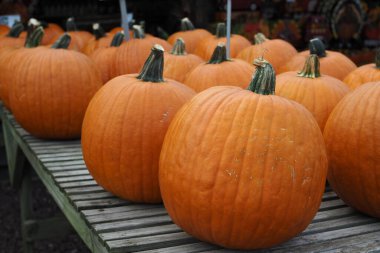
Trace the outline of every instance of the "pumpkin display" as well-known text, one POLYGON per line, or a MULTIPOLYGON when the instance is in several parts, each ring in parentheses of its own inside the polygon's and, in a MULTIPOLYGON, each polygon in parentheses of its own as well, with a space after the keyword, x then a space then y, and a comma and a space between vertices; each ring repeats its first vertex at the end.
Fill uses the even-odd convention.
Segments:
POLYGON ((190 72, 184 83, 191 88, 197 92, 199 92, 211 87, 215 86, 226 85, 230 85, 239 86, 243 88, 247 87, 252 75, 254 70, 254 66, 242 60, 236 59, 227 59, 226 52, 226 48, 223 43, 219 43, 214 49, 214 52, 210 59, 207 63, 201 64, 199 65, 190 72))
POLYGON ((327 168, 327 158, 322 134, 312 114, 301 105, 293 101, 274 95, 275 83, 275 75, 272 67, 268 62, 261 60, 256 62, 258 66, 248 89, 230 86, 213 87, 198 94, 177 113, 166 134, 160 157, 159 182, 164 205, 173 221, 188 233, 203 241, 234 249, 253 249, 270 247, 288 240, 303 231, 310 223, 318 210, 325 187, 327 168))
POLYGON ((325 50, 325 46, 321 40, 317 38, 310 40, 309 49, 311 50, 301 52, 294 56, 287 64, 280 68, 280 72, 295 71, 301 69, 307 57, 311 54, 317 54, 320 59, 320 68, 321 74, 329 75, 338 79, 342 80, 351 72, 358 67, 347 57, 341 53, 338 52, 325 50))
POLYGON ((158 169, 159 157, 163 140, 171 120, 179 108, 196 94, 191 89, 182 84, 170 79, 163 80, 164 49, 159 45, 155 45, 152 50, 140 74, 124 75, 116 77, 104 85, 96 94, 89 104, 83 123, 82 140, 82 145, 84 160, 89 171, 98 184, 115 195, 135 202, 158 203, 162 201, 159 188, 158 177, 158 169))
POLYGON ((193 69, 199 65, 204 62, 199 56, 192 54, 187 54, 185 48, 185 42, 179 37, 173 47, 171 53, 166 53, 164 63, 164 77, 175 80, 179 82, 183 83, 188 75, 193 69))
POLYGON ((372 82, 380 81, 380 48, 376 50, 376 52, 375 63, 367 64, 357 68, 350 73, 345 77, 343 81, 351 88, 349 89, 354 89, 365 83, 372 82))
POLYGON ((70 41, 68 34, 64 34, 51 48, 39 47, 34 49, 30 49, 28 55, 19 64, 14 74, 16 77, 13 85, 9 87, 9 91, 10 105, 15 118, 25 130, 37 137, 47 139, 71 139, 80 137, 82 123, 85 111, 90 100, 95 93, 102 85, 100 74, 98 70, 92 61, 88 57, 81 53, 66 49, 70 41))
POLYGON ((179 38, 182 38, 186 44, 186 49, 189 54, 194 53, 196 48, 200 42, 204 39, 208 37, 211 37, 212 35, 211 33, 204 29, 195 29, 195 28, 191 21, 186 17, 181 20, 181 31, 175 33, 169 36, 168 41, 171 45, 174 45, 179 38))
POLYGON ((10 28, 6 25, 0 25, 0 36, 8 34, 8 33, 10 30, 10 28))
POLYGON ((354 208, 369 215, 380 218, 380 144, 380 136, 379 132, 380 124, 380 82, 372 82, 360 86, 344 97, 335 108, 331 114, 325 126, 324 134, 329 162, 328 180, 332 188, 345 203, 354 208))
POLYGON ((97 49, 103 47, 109 47, 110 43, 112 42, 113 36, 111 35, 107 35, 104 30, 100 25, 99 23, 94 23, 93 26, 93 33, 94 37, 88 41, 82 51, 84 54, 89 55, 95 51, 97 49))
POLYGON ((320 67, 319 60, 317 55, 312 54, 307 59, 303 68, 299 73, 295 72, 286 72, 277 76, 276 89, 276 95, 277 95, 291 99, 305 106, 313 115, 317 121, 320 128, 323 132, 324 127, 329 115, 336 105, 349 91, 346 85, 338 79, 325 75, 320 75, 320 67))
POLYGON ((105 83, 109 81, 114 75, 114 63, 117 50, 117 48, 124 42, 124 33, 120 32, 116 33, 111 42, 109 47, 104 47, 96 49, 93 53, 90 54, 90 57, 98 68, 100 70, 102 78, 103 83, 105 83))
POLYGON ((281 73, 280 68, 288 62, 291 58, 297 54, 297 50, 289 43, 284 40, 279 39, 275 39, 271 40, 267 39, 264 34, 260 33, 255 35, 255 45, 250 46, 244 49, 238 54, 236 58, 244 60, 252 64, 254 60, 264 55, 266 60, 271 63, 277 74, 281 73))
MULTIPOLYGON (((221 42, 225 43, 227 42, 226 33, 226 28, 225 23, 218 23, 215 36, 208 37, 202 40, 198 45, 194 53, 195 54, 206 60, 210 59, 216 46, 221 42)), ((241 51, 251 45, 250 41, 241 35, 233 34, 230 39, 230 57, 233 58, 237 56, 241 51)))
POLYGON ((41 45, 48 45, 55 42, 53 39, 54 37, 62 35, 64 32, 64 30, 58 25, 54 23, 44 23, 47 24, 43 26, 44 28, 45 33, 41 43, 41 45))
POLYGON ((8 33, 4 36, 0 37, 0 48, 3 47, 21 47, 23 46, 25 42, 25 38, 21 38, 19 37, 24 28, 23 24, 20 22, 16 22, 11 28, 8 33))

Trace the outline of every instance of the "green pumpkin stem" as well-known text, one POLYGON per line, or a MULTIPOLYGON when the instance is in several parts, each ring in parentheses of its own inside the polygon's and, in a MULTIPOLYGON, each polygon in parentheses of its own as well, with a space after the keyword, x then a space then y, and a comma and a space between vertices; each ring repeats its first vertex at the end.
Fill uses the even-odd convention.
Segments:
POLYGON ((74 17, 71 17, 67 19, 66 24, 66 31, 68 32, 73 31, 77 31, 77 29, 74 17))
POLYGON ((125 36, 123 32, 119 32, 115 34, 111 42, 110 46, 113 47, 118 47, 123 43, 125 36))
POLYGON ((27 39, 25 43, 25 47, 27 48, 31 48, 38 47, 40 44, 44 35, 44 31, 42 27, 43 26, 38 26, 30 35, 27 39))
POLYGON ((216 31, 216 35, 214 35, 218 38, 222 38, 226 37, 226 27, 225 23, 218 23, 217 26, 216 31))
POLYGON ((144 39, 145 37, 145 33, 141 26, 139 25, 133 25, 134 37, 136 39, 144 39))
POLYGON ((380 69, 380 46, 378 49, 377 47, 375 59, 375 64, 377 69, 380 69))
POLYGON ((181 30, 184 31, 190 31, 195 29, 194 25, 193 24, 190 20, 190 19, 186 17, 182 19, 181 22, 181 30))
POLYGON ((100 25, 99 23, 94 23, 92 26, 93 30, 93 34, 94 34, 96 40, 100 40, 99 39, 106 36, 106 34, 104 30, 100 25))
POLYGON ((20 22, 15 22, 6 36, 8 37, 17 38, 19 37, 21 33, 24 29, 24 27, 22 23, 20 22))
POLYGON ((149 56, 144 65, 141 72, 136 78, 146 82, 156 82, 154 83, 164 82, 163 76, 164 56, 164 49, 161 45, 158 44, 154 45, 149 56))
POLYGON ((254 41, 257 46, 257 44, 261 44, 263 43, 267 40, 268 40, 263 33, 258 33, 254 35, 254 41))
POLYGON ((318 38, 314 38, 309 41, 309 46, 310 54, 315 54, 319 57, 325 57, 326 55, 326 51, 324 43, 318 38))
POLYGON ((306 60, 303 69, 296 75, 300 77, 311 78, 317 78, 321 76, 320 71, 320 64, 318 56, 314 54, 311 54, 306 60))
POLYGON ((224 43, 220 42, 215 49, 208 63, 209 64, 219 64, 226 61, 230 61, 229 60, 227 57, 226 47, 224 43))
POLYGON ((178 38, 175 43, 171 52, 171 54, 175 55, 179 55, 181 56, 186 55, 185 44, 184 40, 182 38, 178 38))
POLYGON ((71 36, 67 33, 63 33, 65 34, 61 35, 59 39, 55 41, 51 48, 56 49, 67 49, 69 47, 71 40, 71 36))
POLYGON ((252 80, 247 89, 255 93, 263 95, 273 95, 275 92, 275 72, 271 64, 267 61, 262 58, 257 58, 254 62, 257 68, 252 78, 252 80))

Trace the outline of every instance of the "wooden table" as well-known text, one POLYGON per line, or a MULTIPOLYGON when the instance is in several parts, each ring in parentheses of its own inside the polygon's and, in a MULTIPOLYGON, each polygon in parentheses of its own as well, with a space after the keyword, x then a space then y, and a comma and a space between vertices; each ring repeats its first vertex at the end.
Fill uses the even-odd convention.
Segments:
MULTIPOLYGON (((38 220, 31 217, 30 204, 33 197, 30 193, 30 174, 32 168, 41 180, 60 208, 66 218, 92 252, 182 252, 212 252, 216 253, 233 252, 207 243, 201 242, 185 233, 173 223, 162 205, 150 205, 136 204, 120 199, 105 191, 95 182, 86 168, 82 155, 80 141, 45 141, 33 137, 20 127, 10 112, 3 108, 1 113, 11 182, 20 189, 21 197, 23 244, 25 252, 31 252, 30 246, 32 241, 56 236, 56 234, 62 234, 69 229, 68 223, 61 217, 55 217, 43 220, 38 220)), ((331 189, 327 188, 319 210, 312 223, 303 233, 288 242, 268 250, 256 252, 380 252, 380 220, 360 214, 344 204, 331 189)))

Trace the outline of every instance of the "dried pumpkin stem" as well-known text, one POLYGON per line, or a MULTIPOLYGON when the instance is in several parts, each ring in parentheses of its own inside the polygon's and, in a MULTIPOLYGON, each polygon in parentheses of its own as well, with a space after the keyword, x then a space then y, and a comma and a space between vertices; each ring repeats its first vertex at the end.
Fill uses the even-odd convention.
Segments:
POLYGON ((106 36, 106 34, 104 30, 100 25, 99 23, 94 23, 92 27, 93 29, 93 33, 95 37, 96 40, 100 40, 99 39, 106 36))
POLYGON ((182 55, 180 56, 186 55, 185 47, 185 43, 183 39, 182 38, 178 38, 175 43, 171 52, 171 54, 176 55, 182 55))
POLYGON ((375 60, 375 64, 377 69, 380 69, 380 48, 377 48, 376 53, 375 60))
POLYGON ((194 25, 193 24, 190 20, 190 19, 186 17, 182 19, 181 22, 181 30, 184 31, 190 31, 195 29, 194 25))
POLYGON ((299 72, 297 76, 301 77, 310 78, 317 78, 321 76, 320 71, 320 64, 318 56, 314 54, 311 54, 306 60, 303 69, 299 72))
POLYGON ((265 42, 267 39, 263 33, 257 33, 256 35, 255 33, 254 40, 255 44, 258 45, 256 44, 261 44, 265 42))
POLYGON ((57 39, 51 47, 51 48, 58 49, 67 49, 69 46, 71 41, 71 37, 68 33, 64 33, 64 34, 60 36, 58 40, 57 39))
POLYGON ((71 17, 67 19, 66 24, 66 30, 67 32, 72 31, 77 31, 77 28, 75 23, 75 19, 72 17, 71 17))
POLYGON ((123 32, 119 32, 115 34, 111 42, 110 46, 113 47, 118 47, 123 43, 125 36, 123 32))
POLYGON ((28 38, 25 43, 25 47, 28 48, 33 48, 39 46, 41 42, 44 35, 44 31, 42 27, 43 26, 39 26, 32 32, 28 38))
POLYGON ((253 76, 252 80, 247 89, 255 93, 263 95, 273 95, 275 92, 275 72, 271 64, 267 61, 262 58, 259 58, 254 61, 254 64, 257 66, 256 71, 253 76))
POLYGON ((11 28, 7 35, 6 35, 7 37, 18 38, 23 30, 24 30, 24 27, 22 23, 20 22, 15 22, 13 26, 11 28))
POLYGON ((164 56, 164 48, 160 45, 157 44, 152 47, 151 53, 145 63, 141 72, 136 78, 146 82, 164 82, 163 76, 164 56))
POLYGON ((218 38, 222 38, 226 37, 226 27, 225 23, 218 23, 217 26, 216 31, 216 35, 214 35, 218 38))
POLYGON ((139 25, 133 25, 134 37, 136 39, 141 39, 145 38, 145 33, 141 26, 139 25))
POLYGON ((226 47, 224 43, 218 43, 218 44, 213 53, 208 63, 209 64, 219 64, 226 61, 230 61, 229 60, 227 57, 226 47))
POLYGON ((309 41, 309 46, 310 54, 315 54, 319 56, 317 57, 324 57, 326 56, 326 52, 324 43, 318 38, 314 38, 309 41))

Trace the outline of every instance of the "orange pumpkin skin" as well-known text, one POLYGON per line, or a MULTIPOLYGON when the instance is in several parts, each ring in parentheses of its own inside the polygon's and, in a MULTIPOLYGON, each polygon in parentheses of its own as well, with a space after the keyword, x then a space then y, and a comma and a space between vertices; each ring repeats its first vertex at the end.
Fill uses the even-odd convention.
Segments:
POLYGON ((305 106, 314 116, 322 132, 329 115, 336 105, 349 91, 348 87, 343 82, 336 78, 325 75, 320 76, 319 71, 319 63, 317 55, 311 55, 306 62, 306 65, 301 73, 293 72, 286 72, 277 76, 276 89, 276 95, 282 96, 295 101, 305 106))
POLYGON ((239 86, 243 88, 247 87, 250 81, 252 74, 254 71, 254 66, 247 63, 247 62, 237 59, 227 60, 225 53, 226 49, 224 44, 219 44, 216 48, 213 56, 208 63, 200 64, 190 72, 184 83, 189 87, 196 91, 197 93, 214 86, 227 85, 239 86))
POLYGON ((236 58, 246 61, 249 63, 253 63, 255 59, 256 59, 264 55, 266 60, 271 63, 277 74, 281 73, 280 69, 288 61, 297 54, 297 50, 289 43, 285 41, 280 39, 276 39, 270 40, 265 38, 264 34, 256 34, 255 37, 255 45, 250 46, 244 49, 238 54, 236 58))
POLYGON ((182 39, 178 39, 176 44, 174 44, 174 47, 171 53, 165 53, 164 66, 164 77, 175 80, 179 82, 184 83, 184 82, 191 71, 196 67, 204 62, 199 56, 192 54, 187 54, 185 50, 185 43, 182 39))
POLYGON ((327 170, 327 161, 322 134, 312 115, 304 107, 293 101, 276 96, 255 94, 239 87, 224 86, 211 88, 198 94, 177 113, 169 128, 161 151, 159 175, 160 187, 165 207, 173 221, 188 233, 202 240, 233 249, 247 249, 267 248, 285 241, 303 231, 309 224, 318 210, 324 189, 327 170))
POLYGON ((328 181, 333 189, 344 202, 362 212, 375 217, 380 218, 380 191, 379 187, 380 177, 380 137, 378 129, 380 128, 380 115, 378 110, 380 107, 380 82, 364 84, 345 96, 332 112, 326 124, 324 135, 329 161, 328 181))
POLYGON ((4 25, 0 25, 0 36, 4 35, 8 33, 10 29, 8 26, 4 25))
POLYGON ((14 85, 10 86, 9 94, 12 111, 16 119, 22 127, 36 137, 48 139, 70 139, 80 137, 82 122, 86 108, 90 100, 95 93, 102 85, 100 74, 94 64, 89 58, 82 54, 74 51, 63 49, 38 48, 31 49, 24 62, 21 62, 17 72, 17 76, 14 85))
POLYGON ((59 25, 52 23, 48 23, 48 25, 45 29, 44 27, 45 34, 42 40, 41 44, 44 45, 48 45, 54 42, 53 39, 54 38, 63 34, 64 32, 64 31, 59 25))
POLYGON ((176 111, 195 94, 191 89, 173 80, 168 79, 163 82, 151 82, 138 79, 136 74, 117 77, 108 82, 93 98, 87 110, 83 125, 82 144, 84 159, 89 170, 96 181, 107 190, 118 196, 136 202, 157 203, 162 202, 158 182, 158 164, 162 143, 167 129, 176 111))
POLYGON ((6 35, 0 37, 0 48, 5 47, 11 47, 18 48, 23 46, 25 42, 25 38, 23 38, 20 36, 24 28, 24 26, 20 23, 15 23, 11 29, 10 29, 6 35))

